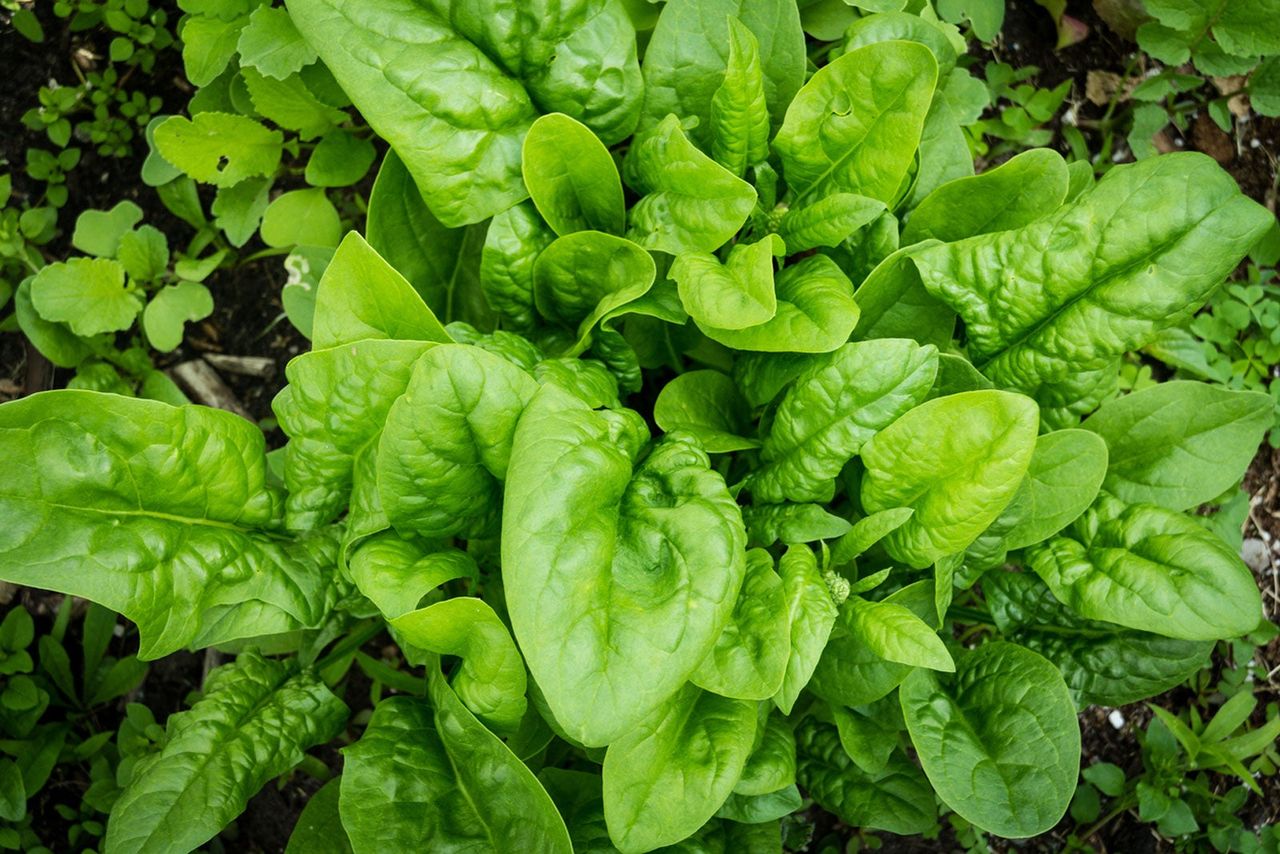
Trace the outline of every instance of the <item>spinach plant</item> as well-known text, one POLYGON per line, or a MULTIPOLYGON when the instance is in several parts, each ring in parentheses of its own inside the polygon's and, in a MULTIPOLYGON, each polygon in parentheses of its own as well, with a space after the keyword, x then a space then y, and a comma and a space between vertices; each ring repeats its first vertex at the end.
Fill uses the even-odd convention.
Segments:
MULTIPOLYGON (((789 0, 669 0, 640 48, 629 7, 611 0, 477 6, 436 0, 288 0, 289 22, 390 149, 371 192, 365 235, 346 234, 318 284, 309 352, 292 361, 274 409, 290 442, 271 458, 256 427, 228 413, 71 389, 0 405, 0 449, 12 473, 0 487, 0 578, 88 597, 137 622, 144 660, 194 646, 244 650, 169 727, 164 747, 137 767, 107 823, 106 851, 188 851, 216 835, 262 784, 344 729, 348 709, 328 688, 334 670, 384 627, 425 679, 398 674, 345 754, 342 775, 306 819, 341 827, 352 850, 781 850, 782 818, 814 801, 851 826, 908 834, 931 831, 942 807, 989 834, 1026 838, 1056 825, 1077 790, 1080 707, 1155 696, 1199 669, 1216 640, 1250 634, 1264 619, 1258 589, 1236 552, 1187 512, 1234 487, 1272 419, 1269 396, 1177 381, 1116 397, 1122 358, 1195 313, 1274 220, 1206 156, 1179 153, 1113 169, 1096 183, 1050 150, 1033 150, 975 177, 951 97, 966 84, 944 27, 901 11, 862 17, 810 75, 799 9, 789 0)), ((201 142, 234 118, 200 113, 172 128, 225 184, 269 173, 278 144, 245 127, 242 154, 220 163, 201 142)))

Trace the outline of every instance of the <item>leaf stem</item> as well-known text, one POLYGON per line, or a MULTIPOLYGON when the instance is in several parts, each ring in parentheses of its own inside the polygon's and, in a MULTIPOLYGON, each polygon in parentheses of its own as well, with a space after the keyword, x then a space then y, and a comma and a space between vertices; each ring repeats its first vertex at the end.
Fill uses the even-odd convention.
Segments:
POLYGON ((318 672, 322 671, 343 657, 359 649, 366 642, 381 633, 384 629, 383 621, 374 619, 355 629, 342 640, 337 643, 329 653, 318 661, 313 667, 318 672))

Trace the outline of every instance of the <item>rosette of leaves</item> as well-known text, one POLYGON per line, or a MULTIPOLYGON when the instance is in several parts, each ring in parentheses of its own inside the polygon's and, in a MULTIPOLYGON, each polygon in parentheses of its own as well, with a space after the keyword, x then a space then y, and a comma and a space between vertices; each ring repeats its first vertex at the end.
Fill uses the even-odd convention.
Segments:
POLYGON ((170 250, 166 236, 155 227, 141 223, 143 212, 135 203, 124 201, 109 210, 87 210, 78 217, 70 243, 84 255, 37 267, 35 273, 22 279, 12 294, 15 324, 52 364, 76 371, 67 387, 138 395, 172 403, 186 403, 186 397, 164 373, 153 368, 150 351, 171 352, 182 343, 186 323, 202 320, 214 311, 211 294, 203 282, 218 267, 226 253, 219 250, 199 257, 170 250))
POLYGON ((292 361, 274 409, 289 440, 273 476, 257 429, 227 413, 67 390, 0 406, 0 453, 19 462, 0 506, 17 523, 0 531, 0 578, 75 593, 119 610, 139 624, 144 659, 190 646, 267 644, 284 662, 244 656, 172 730, 167 746, 121 796, 107 835, 123 852, 200 845, 267 779, 332 731, 339 714, 306 669, 321 651, 330 682, 363 640, 384 629, 424 676, 379 702, 346 755, 337 791, 315 801, 315 814, 354 850, 649 851, 677 845, 781 851, 782 820, 810 798, 854 827, 929 832, 942 805, 980 829, 1015 839, 1046 831, 1067 811, 1081 760, 1078 706, 1148 697, 1182 681, 1218 640, 1248 634, 1263 620, 1258 588, 1235 552, 1190 514, 1237 483, 1269 422, 1269 397, 1179 382, 1116 397, 1121 358, 1192 315, 1274 221, 1206 156, 1180 153, 1121 167, 1072 194, 1067 166, 1054 151, 1034 151, 980 175, 928 155, 930 130, 960 129, 943 110, 952 69, 936 31, 871 22, 810 76, 799 9, 788 2, 670 0, 653 20, 607 0, 541 5, 289 0, 292 23, 390 149, 370 198, 366 234, 345 235, 318 283, 309 351, 292 361), (240 695, 260 713, 217 746, 207 736, 236 717, 240 695), (257 750, 263 731, 291 733, 277 750, 257 750), (93 469, 75 466, 86 448, 110 449, 93 469), (164 791, 146 781, 165 770, 181 783, 164 791), (218 761, 193 765, 192 750, 214 750, 218 761))

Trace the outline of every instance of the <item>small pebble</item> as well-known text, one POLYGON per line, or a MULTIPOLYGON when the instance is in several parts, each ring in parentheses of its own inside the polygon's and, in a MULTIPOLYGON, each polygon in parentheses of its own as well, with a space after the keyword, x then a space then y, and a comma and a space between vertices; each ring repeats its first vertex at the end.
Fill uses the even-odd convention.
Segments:
POLYGON ((1112 726, 1117 730, 1122 729, 1125 723, 1125 717, 1118 709, 1114 709, 1108 714, 1108 719, 1112 726))
POLYGON ((1243 541, 1241 549, 1241 557, 1248 566, 1255 572, 1261 572, 1270 565, 1267 546, 1261 538, 1248 538, 1243 541))

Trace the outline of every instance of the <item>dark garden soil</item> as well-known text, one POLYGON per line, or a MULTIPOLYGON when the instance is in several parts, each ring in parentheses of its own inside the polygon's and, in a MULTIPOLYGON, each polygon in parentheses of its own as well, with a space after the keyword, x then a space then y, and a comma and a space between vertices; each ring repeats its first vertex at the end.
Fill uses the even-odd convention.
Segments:
MULTIPOLYGON (((217 306, 214 315, 190 329, 182 347, 157 359, 163 369, 206 353, 269 358, 274 367, 267 377, 221 373, 239 403, 256 421, 271 418, 270 400, 284 384, 283 365, 308 345, 283 316, 279 295, 285 276, 279 257, 270 257, 215 274, 209 282, 217 306)), ((1016 66, 1038 66, 1037 84, 1048 88, 1070 78, 1075 84, 1069 101, 1077 124, 1086 129, 1103 117, 1104 109, 1085 98, 1091 72, 1124 72, 1134 48, 1110 31, 1085 0, 1069 0, 1068 12, 1090 26, 1086 40, 1055 53, 1056 30, 1046 11, 1029 0, 1010 0, 1003 36, 985 58, 996 58, 1016 66)), ((27 146, 48 144, 27 134, 18 119, 35 101, 36 90, 50 80, 74 83, 73 62, 91 68, 105 52, 105 38, 68 34, 43 2, 34 5, 50 38, 44 45, 33 45, 0 25, 0 170, 14 173, 15 194, 30 191, 21 176, 27 146)), ((166 232, 174 245, 184 245, 191 231, 160 204, 156 194, 137 179, 146 144, 138 141, 133 158, 105 159, 84 144, 84 160, 69 178, 70 206, 61 216, 64 235, 47 247, 49 259, 66 257, 73 216, 87 207, 107 208, 128 197, 143 208, 146 221, 166 232)), ((1203 150, 1216 157, 1250 195, 1276 210, 1276 158, 1280 151, 1280 121, 1253 119, 1232 140, 1207 121, 1195 121, 1184 138, 1170 128, 1159 147, 1203 150)), ((301 808, 321 782, 306 774, 295 774, 282 784, 269 783, 224 837, 227 851, 282 852, 301 808)), ((1269 547, 1257 572, 1268 616, 1280 620, 1279 557, 1270 546, 1280 540, 1280 453, 1263 448, 1251 468, 1245 484, 1254 502, 1245 534, 1269 547)), ((1081 715, 1084 765, 1105 760, 1136 774, 1141 767, 1135 735, 1151 717, 1144 703, 1120 709, 1125 724, 1117 729, 1108 721, 1109 710, 1093 708, 1081 715)), ((206 654, 180 653, 153 663, 144 684, 126 700, 146 703, 160 720, 183 707, 216 659, 206 654)), ((65 384, 70 372, 54 369, 17 334, 0 334, 0 401, 65 384)), ((47 842, 64 851, 66 824, 52 809, 54 802, 79 805, 79 794, 89 787, 88 766, 64 764, 31 807, 47 842)), ((1145 825, 1126 812, 1100 827, 1088 841, 1099 851, 1133 854, 1171 850, 1145 825)), ((165 112, 180 112, 190 92, 176 51, 167 51, 151 79, 130 81, 165 99, 165 112)), ((39 629, 48 631, 62 596, 0 585, 0 609, 20 601, 33 613, 39 629)), ((1255 687, 1263 706, 1280 698, 1280 640, 1258 654, 1255 687)), ((1280 821, 1280 777, 1264 778, 1265 798, 1250 798, 1246 822, 1253 826, 1280 821)), ((1062 851, 1075 824, 1067 818, 1056 830, 1028 841, 996 844, 999 851, 1062 851)), ((939 840, 901 839, 884 834, 882 851, 908 853, 960 850, 948 828, 939 840)), ((369 683, 355 670, 347 682, 346 699, 355 712, 369 707, 369 683)), ((96 727, 115 730, 123 717, 124 701, 101 712, 96 727)), ((1191 695, 1183 687, 1151 701, 1174 710, 1184 706, 1191 695)), ((334 772, 342 765, 336 749, 312 751, 334 772)), ((116 640, 112 655, 136 651, 135 632, 116 640)), ((284 438, 267 422, 269 442, 278 446, 284 438)), ((818 821, 821 830, 841 830, 826 816, 818 821)), ((66 648, 78 651, 75 621, 66 648)), ((366 648, 375 658, 381 653, 376 638, 366 648)))

